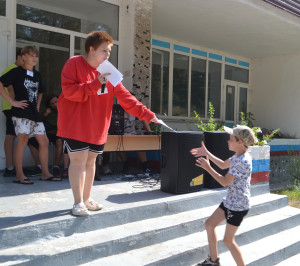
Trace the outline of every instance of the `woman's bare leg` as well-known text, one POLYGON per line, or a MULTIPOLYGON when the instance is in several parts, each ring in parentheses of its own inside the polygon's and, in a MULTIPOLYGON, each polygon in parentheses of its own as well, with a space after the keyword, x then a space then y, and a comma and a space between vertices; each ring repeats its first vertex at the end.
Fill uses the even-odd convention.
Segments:
POLYGON ((71 187, 73 192, 74 200, 74 204, 76 205, 79 203, 83 203, 83 193, 85 185, 86 170, 86 166, 88 158, 89 153, 88 149, 84 151, 74 152, 69 152, 68 151, 70 160, 69 171, 69 179, 71 187))

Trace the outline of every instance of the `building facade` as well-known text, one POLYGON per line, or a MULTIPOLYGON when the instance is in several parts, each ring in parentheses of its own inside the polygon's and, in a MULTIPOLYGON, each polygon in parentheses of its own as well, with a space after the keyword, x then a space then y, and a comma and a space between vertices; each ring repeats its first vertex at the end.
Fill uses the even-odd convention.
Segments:
MULTIPOLYGON (((53 93, 60 94, 60 73, 66 60, 72 56, 84 53, 84 40, 89 32, 95 30, 104 30, 114 38, 114 44, 110 60, 124 75, 123 83, 140 100, 155 112, 174 128, 180 130, 194 129, 195 111, 205 120, 208 114, 208 102, 212 103, 215 109, 215 118, 232 125, 238 123, 240 112, 253 112, 258 125, 269 128, 279 128, 291 134, 298 135, 298 116, 299 76, 296 71, 300 66, 300 18, 262 0, 190 0, 186 1, 172 0, 88 0, 84 1, 76 0, 0 0, 0 72, 4 70, 6 66, 14 62, 16 49, 29 45, 34 45, 39 49, 40 59, 37 67, 46 83, 47 94, 53 93)), ((0 114, 0 142, 3 143, 5 132, 5 116, 0 114)), ((4 145, 0 145, 0 170, 5 167, 4 145)), ((32 164, 31 159, 26 159, 25 164, 32 164)))

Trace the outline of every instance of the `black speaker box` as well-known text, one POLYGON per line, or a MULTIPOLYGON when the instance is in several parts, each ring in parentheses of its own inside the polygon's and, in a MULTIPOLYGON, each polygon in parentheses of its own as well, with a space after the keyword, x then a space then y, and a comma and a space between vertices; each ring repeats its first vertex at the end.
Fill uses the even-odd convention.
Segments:
MULTIPOLYGON (((204 131, 205 141, 205 145, 208 150, 214 155, 219 158, 223 160, 226 160, 233 155, 234 155, 234 152, 233 152, 228 149, 228 145, 227 141, 229 140, 230 135, 227 133, 223 131, 206 131, 205 133, 204 131)), ((222 187, 212 176, 205 171, 204 178, 204 187, 207 188, 218 188, 222 187)), ((221 169, 212 162, 210 160, 210 163, 213 169, 220 174, 224 176, 228 171, 228 169, 221 169)))
POLYGON ((124 109, 118 104, 114 104, 113 107, 112 111, 111 122, 110 127, 108 133, 111 135, 123 135, 124 133, 124 109))
POLYGON ((196 158, 190 154, 190 149, 201 146, 201 141, 205 140, 203 132, 196 131, 194 132, 184 131, 182 132, 162 132, 161 147, 162 157, 161 180, 161 190, 168 193, 178 194, 192 192, 200 190, 203 186, 204 170, 195 165, 196 158))

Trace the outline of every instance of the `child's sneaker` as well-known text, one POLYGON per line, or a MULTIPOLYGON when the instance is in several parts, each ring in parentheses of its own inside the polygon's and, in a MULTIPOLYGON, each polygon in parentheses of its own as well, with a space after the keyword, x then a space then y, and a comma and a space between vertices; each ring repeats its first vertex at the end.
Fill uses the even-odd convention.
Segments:
POLYGON ((62 175, 63 178, 68 178, 68 168, 64 168, 62 175))
POLYGON ((53 170, 53 175, 57 177, 61 176, 60 175, 60 171, 59 166, 55 165, 54 167, 53 165, 53 169, 52 172, 53 170))
POLYGON ((106 166, 102 166, 102 173, 105 175, 112 174, 112 172, 109 167, 108 165, 106 166))
POLYGON ((14 167, 12 170, 10 170, 7 168, 5 168, 5 170, 3 174, 3 177, 15 177, 16 176, 16 172, 14 167))
POLYGON ((41 176, 42 174, 41 168, 38 166, 33 167, 35 168, 30 169, 24 173, 25 175, 32 176, 41 176))
POLYGON ((104 206, 98 203, 92 199, 87 200, 85 203, 84 203, 87 209, 93 211, 97 211, 102 209, 103 207, 104 206))
POLYGON ((212 265, 217 266, 221 266, 220 261, 219 263, 219 258, 216 259, 216 261, 212 261, 209 255, 208 258, 204 261, 201 263, 197 264, 198 266, 202 265, 203 266, 214 266, 212 265))
POLYGON ((85 205, 82 203, 78 203, 78 204, 73 206, 72 213, 73 215, 78 216, 88 216, 89 214, 89 212, 85 205))

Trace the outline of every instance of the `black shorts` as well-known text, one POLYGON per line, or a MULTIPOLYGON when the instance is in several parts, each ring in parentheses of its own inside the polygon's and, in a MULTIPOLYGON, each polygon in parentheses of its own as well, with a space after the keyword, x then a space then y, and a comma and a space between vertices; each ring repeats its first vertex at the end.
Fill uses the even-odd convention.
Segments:
MULTIPOLYGON (((35 137, 30 137, 28 141, 28 145, 30 145, 37 149, 37 150, 39 149, 39 145, 38 142, 35 137)), ((56 144, 56 141, 61 138, 57 136, 54 134, 47 134, 47 135, 49 142, 50 144, 50 142, 54 144, 56 144)), ((67 149, 66 151, 63 153, 67 153, 67 149)))
POLYGON ((232 225, 235 226, 240 226, 241 222, 242 224, 243 219, 247 214, 249 210, 241 211, 234 211, 230 210, 224 206, 223 202, 218 206, 223 210, 224 210, 227 223, 232 225))
POLYGON ((3 113, 5 114, 6 118, 6 135, 11 135, 16 136, 15 131, 12 119, 11 110, 4 110, 3 113))
POLYGON ((47 136, 49 140, 49 142, 56 144, 56 142, 58 139, 62 139, 62 138, 57 136, 56 134, 50 133, 48 134, 47 132, 47 136))
POLYGON ((63 138, 63 143, 65 147, 66 147, 69 152, 78 152, 86 150, 99 154, 103 154, 104 144, 100 145, 92 144, 76 140, 63 138))
POLYGON ((39 145, 35 137, 32 137, 28 139, 28 143, 27 144, 32 146, 36 149, 38 150, 39 149, 39 145))

